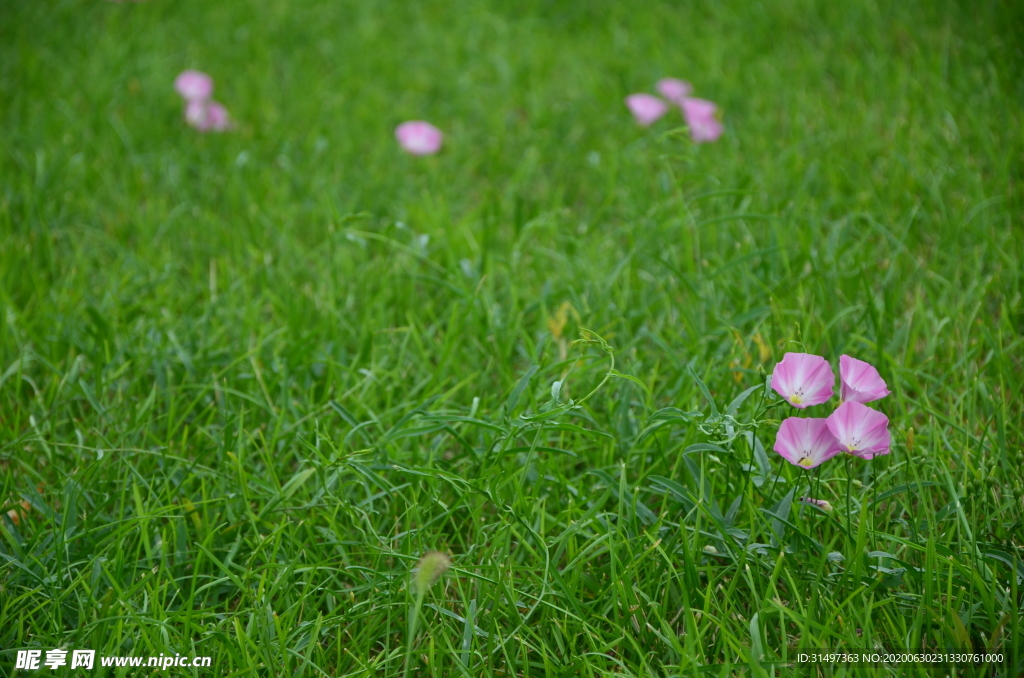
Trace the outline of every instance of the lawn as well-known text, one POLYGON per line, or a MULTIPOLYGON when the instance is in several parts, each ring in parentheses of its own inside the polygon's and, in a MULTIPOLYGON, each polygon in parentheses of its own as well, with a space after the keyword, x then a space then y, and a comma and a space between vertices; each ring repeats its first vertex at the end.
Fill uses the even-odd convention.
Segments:
POLYGON ((98 656, 209 656, 211 665, 163 671, 190 676, 402 676, 554 676, 1017 675, 1024 670, 1024 189, 1024 7, 1014 2, 776 0, 769 2, 558 0, 417 2, 0 0, 0 676, 75 675, 78 669, 15 669, 20 650, 95 649, 96 667, 79 675, 151 675, 153 668, 101 667, 98 656), (839 399, 797 411, 769 389, 769 377, 786 352, 820 354, 837 370, 841 354, 873 363, 893 393, 869 405, 888 415, 892 453, 868 461, 845 454, 806 472, 772 450, 782 419, 829 416, 839 399), (678 110, 642 128, 622 102, 673 75, 718 105, 725 132, 715 143, 694 144, 678 110), (234 127, 206 135, 186 125, 173 79, 186 68, 210 73, 234 127), (989 664, 879 661, 809 665, 814 652, 935 653, 953 651, 998 655, 989 664), (416 158, 399 149, 395 125, 422 118, 445 132, 442 153, 416 158), (452 565, 432 586, 414 585, 416 563, 430 550, 447 553, 452 565), (829 501, 831 512, 798 500, 806 495, 829 501))

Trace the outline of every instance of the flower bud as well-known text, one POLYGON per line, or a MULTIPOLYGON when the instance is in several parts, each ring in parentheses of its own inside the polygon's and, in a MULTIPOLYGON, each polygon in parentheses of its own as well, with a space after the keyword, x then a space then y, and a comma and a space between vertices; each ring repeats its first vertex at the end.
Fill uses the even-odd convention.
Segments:
POLYGON ((801 497, 800 501, 807 504, 813 505, 826 512, 832 512, 834 507, 826 500, 815 499, 810 497, 801 497))

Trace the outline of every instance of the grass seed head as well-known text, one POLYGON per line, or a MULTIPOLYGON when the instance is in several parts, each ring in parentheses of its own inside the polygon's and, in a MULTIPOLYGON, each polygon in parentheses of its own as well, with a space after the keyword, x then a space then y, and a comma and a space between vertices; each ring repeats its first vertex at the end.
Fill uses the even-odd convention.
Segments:
POLYGON ((437 551, 430 551, 422 557, 414 571, 414 582, 417 593, 423 593, 439 580, 450 567, 451 563, 450 559, 445 553, 437 551))

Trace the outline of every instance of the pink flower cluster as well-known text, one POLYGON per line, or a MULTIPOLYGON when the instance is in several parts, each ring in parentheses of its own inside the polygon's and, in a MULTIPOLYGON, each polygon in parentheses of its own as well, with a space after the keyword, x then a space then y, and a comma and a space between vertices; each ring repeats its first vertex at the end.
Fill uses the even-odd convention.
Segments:
MULTIPOLYGON (((813 468, 843 452, 865 459, 890 453, 891 442, 887 416, 863 404, 886 397, 890 392, 875 367, 866 362, 844 355, 840 357, 841 405, 827 418, 803 418, 791 417, 783 420, 773 449, 792 464, 808 469, 813 468)), ((826 402, 832 397, 835 378, 829 363, 823 357, 802 353, 786 353, 783 360, 777 365, 771 379, 771 387, 794 407, 801 409, 826 402)))
POLYGON ((213 91, 213 81, 209 75, 195 70, 186 70, 177 77, 174 84, 176 91, 185 99, 185 109, 184 116, 186 123, 202 132, 213 131, 221 132, 229 129, 231 125, 226 108, 211 98, 213 91))
POLYGON ((656 85, 657 90, 669 103, 654 95, 643 93, 629 95, 624 101, 639 124, 646 127, 654 123, 669 111, 670 104, 680 107, 693 140, 698 143, 716 141, 725 129, 716 116, 717 106, 712 102, 690 96, 693 87, 688 83, 675 78, 662 78, 656 85))
MULTIPOLYGON (((194 70, 186 70, 177 76, 173 85, 185 102, 184 118, 186 123, 202 132, 213 131, 221 132, 231 128, 231 124, 226 108, 211 98, 213 91, 213 80, 208 74, 194 70)), ((423 121, 408 121, 401 124, 395 129, 395 135, 399 144, 404 150, 413 155, 429 155, 437 153, 441 147, 444 133, 430 123, 423 121)))
MULTIPOLYGON (((650 94, 634 94, 626 97, 626 104, 640 125, 649 126, 667 113, 671 104, 680 108, 695 142, 716 141, 725 130, 716 115, 717 107, 713 102, 689 96, 693 88, 688 82, 673 78, 665 78, 658 81, 656 87, 665 100, 650 94)), ((212 99, 213 81, 209 75, 195 70, 185 70, 175 80, 175 88, 185 101, 184 119, 186 123, 202 132, 213 131, 222 132, 232 127, 226 107, 212 99)), ((401 123, 395 130, 395 137, 402 149, 413 155, 420 156, 436 154, 440 151, 445 136, 438 128, 426 121, 414 120, 401 123)))

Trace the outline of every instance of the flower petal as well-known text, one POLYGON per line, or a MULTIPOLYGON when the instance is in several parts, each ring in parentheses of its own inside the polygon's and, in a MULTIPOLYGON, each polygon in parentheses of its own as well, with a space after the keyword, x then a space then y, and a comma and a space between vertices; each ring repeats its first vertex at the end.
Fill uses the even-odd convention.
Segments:
POLYGON ((775 451, 792 464, 808 469, 815 467, 840 453, 842 449, 828 428, 826 420, 818 418, 804 418, 790 417, 783 421, 779 429, 774 447, 775 451))
POLYGON ((211 100, 197 100, 187 101, 184 115, 186 123, 202 132, 215 131, 224 131, 230 128, 231 124, 226 108, 218 102, 211 100))
POLYGON ((707 100, 696 98, 687 98, 682 106, 687 121, 698 119, 704 119, 713 117, 717 110, 717 106, 712 102, 707 100))
POLYGON ((443 133, 437 128, 426 121, 409 121, 399 124, 395 131, 395 136, 403 150, 413 155, 429 155, 437 153, 440 149, 443 141, 443 133))
POLYGON ((875 367, 868 363, 842 354, 840 361, 841 398, 844 403, 849 401, 861 403, 866 403, 883 398, 890 394, 885 381, 881 377, 875 367))
POLYGON ((670 102, 681 107, 684 101, 692 91, 692 87, 688 82, 675 78, 662 78, 656 84, 656 88, 661 95, 670 102))
POLYGON ((226 108, 216 101, 210 101, 208 105, 208 109, 207 113, 211 130, 216 131, 224 131, 230 128, 230 120, 226 108))
POLYGON ((832 396, 835 379, 828 362, 820 356, 802 353, 786 353, 782 361, 777 364, 772 376, 771 387, 792 405, 801 409, 826 402, 832 396))
POLYGON ((717 140, 724 131, 724 127, 715 115, 717 107, 714 103, 706 100, 694 98, 687 98, 681 103, 686 123, 690 129, 693 140, 698 143, 717 140))
POLYGON ((625 103, 636 120, 642 126, 648 126, 652 124, 662 117, 668 111, 668 105, 661 99, 653 95, 640 93, 630 95, 625 99, 625 103))
POLYGON ((199 71, 193 70, 185 70, 175 78, 174 86, 176 90, 186 101, 205 100, 211 96, 213 91, 213 83, 212 78, 208 75, 199 71))
POLYGON ((890 453, 891 438, 888 426, 888 418, 882 413, 857 402, 847 401, 840 405, 827 420, 828 428, 839 443, 841 449, 852 455, 867 459, 890 453))
POLYGON ((201 131, 206 131, 208 128, 208 123, 207 106, 206 101, 196 99, 187 101, 185 106, 184 117, 187 124, 201 131))

